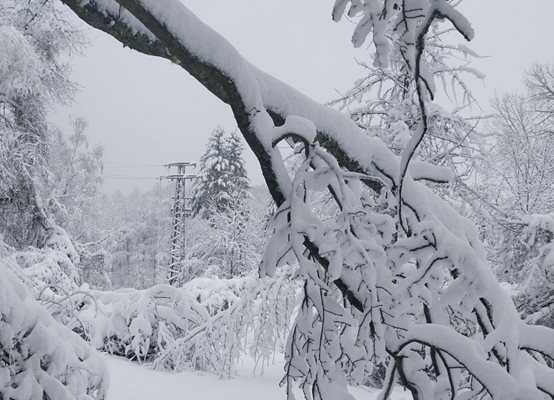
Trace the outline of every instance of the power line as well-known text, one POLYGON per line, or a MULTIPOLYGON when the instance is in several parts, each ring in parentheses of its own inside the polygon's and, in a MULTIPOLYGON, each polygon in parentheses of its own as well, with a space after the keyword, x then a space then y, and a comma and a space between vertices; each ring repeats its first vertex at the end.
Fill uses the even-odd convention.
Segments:
POLYGON ((141 163, 121 162, 112 162, 106 161, 108 162, 103 162, 104 165, 108 165, 126 167, 165 167, 167 166, 163 164, 149 163, 141 163))
POLYGON ((109 179, 130 180, 159 180, 162 178, 158 177, 154 177, 138 176, 134 176, 114 175, 102 175, 101 177, 104 179, 109 179))
POLYGON ((160 168, 164 168, 164 166, 160 165, 159 166, 133 165, 104 165, 104 169, 116 169, 114 170, 122 169, 130 169, 149 168, 155 168, 159 169, 160 168))

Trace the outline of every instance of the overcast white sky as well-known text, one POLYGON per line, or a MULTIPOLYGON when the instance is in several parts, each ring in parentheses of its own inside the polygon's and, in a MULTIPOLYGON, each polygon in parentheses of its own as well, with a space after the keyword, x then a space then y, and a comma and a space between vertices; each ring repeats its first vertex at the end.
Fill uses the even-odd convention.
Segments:
MULTIPOLYGON (((164 60, 146 56, 125 48, 112 38, 79 22, 91 42, 84 54, 73 59, 73 78, 81 87, 73 105, 56 108, 51 120, 67 131, 69 116, 83 116, 89 121, 88 136, 93 144, 102 144, 105 150, 105 190, 109 192, 119 189, 128 192, 135 188, 145 189, 153 185, 153 180, 131 178, 152 178, 166 173, 165 169, 154 166, 176 161, 197 161, 202 153, 209 134, 218 123, 228 131, 236 128, 230 110, 184 71, 164 60)), ((225 36, 252 63, 321 102, 330 101, 340 91, 347 90, 362 73, 354 58, 364 58, 366 50, 353 50, 350 41, 352 26, 347 20, 337 24, 329 19, 333 0, 185 0, 185 4, 214 29, 225 36)), ((473 64, 487 75, 485 82, 475 81, 472 86, 475 95, 485 107, 491 95, 520 89, 522 72, 534 61, 554 61, 554 0, 465 0, 460 8, 473 24, 477 37, 468 47, 490 57, 473 64)), ((254 156, 249 151, 246 155, 248 171, 255 184, 263 180, 254 156)))

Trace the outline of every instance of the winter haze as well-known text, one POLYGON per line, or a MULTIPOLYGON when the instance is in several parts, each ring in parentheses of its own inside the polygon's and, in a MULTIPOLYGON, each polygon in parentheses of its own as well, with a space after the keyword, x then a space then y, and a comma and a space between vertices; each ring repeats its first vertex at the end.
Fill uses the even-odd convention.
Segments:
POLYGON ((0 0, 0 400, 251 400, 554 400, 554 71, 552 1, 402 0, 267 1, 95 0, 0 0))
MULTIPOLYGON (((146 164, 162 165, 177 161, 198 161, 210 133, 218 124, 230 130, 237 128, 229 109, 195 81, 165 60, 142 56, 134 51, 124 48, 112 38, 79 22, 91 44, 72 59, 73 77, 79 84, 80 89, 72 105, 57 108, 52 118, 53 122, 68 129, 68 118, 86 115, 90 125, 88 133, 92 142, 105 148, 105 190, 111 192, 118 189, 127 192, 136 187, 143 189, 151 187, 154 181, 150 179, 168 173, 165 169, 146 164)), ((330 101, 349 88, 364 73, 355 60, 368 61, 368 45, 356 51, 349 45, 352 29, 349 23, 333 23, 329 17, 330 1, 311 0, 268 2, 241 0, 231 2, 208 0, 184 2, 203 20, 223 35, 253 64, 288 83, 320 102, 330 101)), ((554 32, 550 27, 554 4, 549 0, 532 0, 532 8, 522 13, 518 2, 512 0, 464 1, 460 7, 471 19, 476 31, 476 38, 468 47, 486 57, 471 64, 485 74, 486 80, 470 79, 468 83, 485 113, 489 111, 489 98, 495 94, 520 89, 523 73, 533 61, 547 61, 552 55, 544 44, 554 41, 554 32)), ((262 182, 259 164, 248 150, 246 156, 248 172, 256 184, 262 182)), ((456 36, 455 43, 464 41, 456 36)))

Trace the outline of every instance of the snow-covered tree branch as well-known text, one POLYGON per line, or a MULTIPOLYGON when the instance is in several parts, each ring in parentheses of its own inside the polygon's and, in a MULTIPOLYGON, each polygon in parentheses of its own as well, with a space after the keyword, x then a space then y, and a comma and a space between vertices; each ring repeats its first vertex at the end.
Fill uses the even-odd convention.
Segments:
POLYGON ((468 22, 447 0, 415 1, 337 1, 333 13, 337 20, 349 5, 348 15, 361 18, 354 35, 354 44, 361 45, 371 32, 379 65, 386 66, 390 48, 388 36, 398 36, 417 94, 420 117, 399 160, 379 139, 369 137, 347 116, 316 103, 248 63, 226 40, 205 25, 177 0, 93 0, 86 2, 62 0, 88 23, 109 33, 124 44, 147 54, 164 57, 176 62, 231 108, 244 138, 257 156, 270 191, 279 208, 274 223, 274 235, 262 267, 264 273, 273 274, 278 264, 298 263, 297 276, 304 281, 303 299, 288 342, 286 379, 289 397, 293 398, 292 385, 298 382, 307 399, 347 398, 346 384, 355 383, 378 361, 388 364, 384 398, 397 377, 416 399, 488 397, 495 399, 543 399, 545 395, 554 398, 553 372, 543 361, 554 356, 552 330, 522 323, 509 294, 502 289, 487 264, 475 228, 421 182, 414 181, 415 176, 439 182, 451 179, 450 170, 411 160, 428 130, 428 107, 434 96, 434 81, 422 57, 428 29, 437 18, 448 20, 467 40, 474 36, 468 22), (276 143, 291 138, 304 160, 290 176, 276 143), (336 202, 332 218, 321 219, 309 202, 313 193, 328 190, 336 202))

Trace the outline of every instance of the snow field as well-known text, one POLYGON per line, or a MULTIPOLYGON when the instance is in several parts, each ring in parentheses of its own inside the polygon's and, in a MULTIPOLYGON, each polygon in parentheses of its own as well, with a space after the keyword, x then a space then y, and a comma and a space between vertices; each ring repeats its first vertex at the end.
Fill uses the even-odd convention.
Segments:
MULTIPOLYGON (((263 375, 253 374, 253 364, 245 361, 240 368, 238 377, 231 379, 220 379, 214 375, 189 372, 173 373, 158 371, 128 361, 122 358, 106 356, 106 360, 110 374, 110 385, 107 400, 186 400, 190 399, 199 400, 286 400, 285 389, 278 386, 283 374, 283 361, 274 364, 266 368, 263 375)), ((355 400, 376 400, 379 392, 374 389, 366 390, 350 388, 355 400)), ((401 389, 397 389, 392 396, 392 400, 410 400, 409 392, 405 392, 401 389)), ((299 392, 297 398, 302 398, 299 392)))

